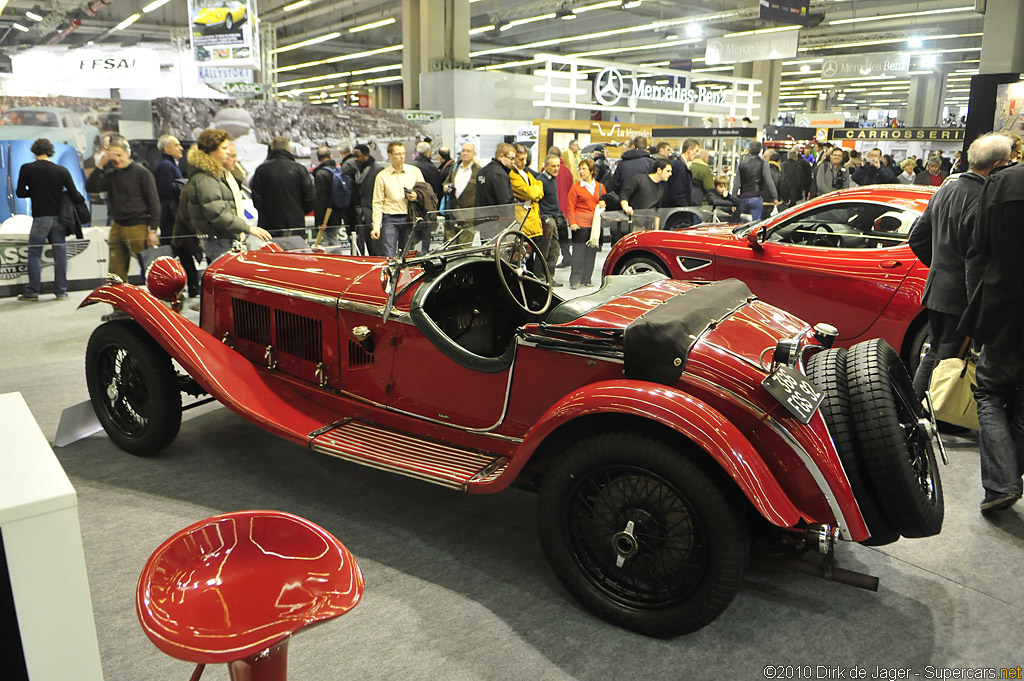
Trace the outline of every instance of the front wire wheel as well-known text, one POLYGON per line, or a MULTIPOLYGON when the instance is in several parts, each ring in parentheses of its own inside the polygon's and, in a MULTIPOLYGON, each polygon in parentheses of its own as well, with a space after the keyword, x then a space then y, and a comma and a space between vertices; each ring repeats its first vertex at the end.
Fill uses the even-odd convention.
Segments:
POLYGON ((669 637, 692 632, 710 623, 728 606, 741 586, 750 546, 741 500, 730 483, 693 462, 687 453, 651 437, 622 433, 596 435, 574 444, 551 465, 542 486, 539 508, 540 533, 547 557, 560 580, 584 606, 607 621, 649 636, 669 637))

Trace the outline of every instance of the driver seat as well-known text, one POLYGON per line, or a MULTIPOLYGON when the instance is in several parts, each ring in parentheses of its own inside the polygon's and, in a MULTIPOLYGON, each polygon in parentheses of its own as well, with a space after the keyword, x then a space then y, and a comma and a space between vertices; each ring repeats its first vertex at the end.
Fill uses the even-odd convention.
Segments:
POLYGON ((335 618, 351 610, 360 601, 364 587, 361 572, 349 551, 330 533, 301 517, 277 511, 241 511, 207 518, 178 532, 164 542, 147 561, 139 578, 135 607, 144 632, 160 650, 178 659, 198 664, 192 679, 197 679, 205 664, 228 663, 231 680, 286 679, 288 639, 304 628, 335 618))

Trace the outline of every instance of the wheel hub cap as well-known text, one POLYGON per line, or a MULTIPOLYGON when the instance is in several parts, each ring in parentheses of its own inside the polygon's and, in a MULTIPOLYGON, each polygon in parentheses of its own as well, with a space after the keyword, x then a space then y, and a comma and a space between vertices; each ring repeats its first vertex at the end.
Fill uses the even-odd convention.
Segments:
POLYGON ((625 529, 613 535, 612 540, 612 545, 617 555, 616 560, 616 566, 621 568, 627 559, 633 557, 637 553, 639 546, 636 538, 633 533, 634 531, 634 522, 631 520, 626 523, 625 529))

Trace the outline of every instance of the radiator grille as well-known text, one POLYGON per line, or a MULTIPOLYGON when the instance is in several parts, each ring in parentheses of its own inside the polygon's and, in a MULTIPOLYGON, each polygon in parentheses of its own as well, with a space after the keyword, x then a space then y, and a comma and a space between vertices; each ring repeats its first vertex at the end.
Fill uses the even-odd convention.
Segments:
POLYGON ((299 315, 284 310, 275 310, 275 330, 276 342, 275 346, 277 350, 314 363, 320 363, 322 359, 321 324, 319 320, 299 315))
POLYGON ((236 337, 264 346, 270 345, 270 315, 268 306, 237 298, 232 298, 232 312, 234 324, 234 332, 236 337))
POLYGON ((348 352, 349 367, 354 367, 372 365, 374 360, 373 354, 366 351, 365 348, 356 341, 349 339, 348 352))

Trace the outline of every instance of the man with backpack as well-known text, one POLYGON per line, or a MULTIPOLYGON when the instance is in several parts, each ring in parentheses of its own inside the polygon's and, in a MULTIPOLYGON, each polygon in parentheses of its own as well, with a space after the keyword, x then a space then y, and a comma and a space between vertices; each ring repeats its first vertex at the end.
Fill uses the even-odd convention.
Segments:
POLYGON ((327 246, 334 246, 340 243, 338 229, 342 222, 344 211, 337 208, 333 202, 333 187, 335 179, 340 172, 336 163, 331 157, 331 150, 325 146, 317 149, 318 166, 312 172, 314 188, 314 203, 313 207, 315 222, 319 230, 323 232, 322 245, 327 246), (327 208, 332 209, 327 216, 327 208))

